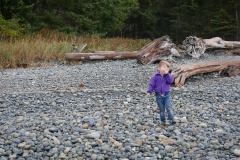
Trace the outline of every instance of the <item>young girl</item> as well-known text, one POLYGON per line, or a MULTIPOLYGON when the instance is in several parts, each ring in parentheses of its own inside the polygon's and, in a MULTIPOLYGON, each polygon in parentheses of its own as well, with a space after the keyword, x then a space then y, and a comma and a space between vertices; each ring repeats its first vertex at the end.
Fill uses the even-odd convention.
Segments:
POLYGON ((174 81, 174 79, 169 71, 170 64, 167 61, 161 60, 158 66, 158 72, 152 77, 148 87, 147 96, 149 96, 153 91, 155 92, 156 100, 160 113, 160 118, 162 125, 166 125, 165 110, 166 110, 168 115, 168 119, 170 122, 170 124, 175 124, 172 107, 171 105, 170 94, 170 86, 174 81))

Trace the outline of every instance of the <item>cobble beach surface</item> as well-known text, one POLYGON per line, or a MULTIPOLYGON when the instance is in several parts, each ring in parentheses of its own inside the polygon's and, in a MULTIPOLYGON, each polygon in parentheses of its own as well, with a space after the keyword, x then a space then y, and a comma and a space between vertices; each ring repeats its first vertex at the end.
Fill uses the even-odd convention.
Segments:
MULTIPOLYGON (((146 92, 150 79, 156 71, 157 64, 144 65, 138 64, 136 60, 106 60, 102 61, 85 62, 73 65, 60 64, 24 69, 8 69, 0 71, 0 160, 16 159, 20 160, 51 159, 89 159, 93 160, 114 159, 128 160, 187 159, 209 159, 236 160, 240 158, 240 76, 230 77, 220 77, 218 73, 211 73, 198 75, 188 78, 184 86, 179 88, 172 86, 171 91, 172 103, 177 124, 161 126, 159 120, 159 113, 155 111, 156 106, 154 94, 146 98, 146 92)), ((212 60, 233 59, 240 59, 240 56, 217 53, 210 53, 199 59, 193 59, 187 56, 177 58, 176 62, 172 62, 173 67, 178 65, 212 60)))

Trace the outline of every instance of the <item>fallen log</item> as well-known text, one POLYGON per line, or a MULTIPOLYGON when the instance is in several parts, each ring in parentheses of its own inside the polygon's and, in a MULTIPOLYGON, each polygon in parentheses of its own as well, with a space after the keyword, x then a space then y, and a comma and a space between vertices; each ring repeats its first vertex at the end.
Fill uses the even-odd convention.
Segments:
POLYGON ((171 61, 173 60, 173 56, 180 56, 179 52, 175 49, 175 44, 173 44, 169 36, 164 36, 162 37, 157 39, 145 46, 138 52, 134 51, 134 52, 125 51, 121 52, 109 51, 98 51, 95 53, 66 53, 65 55, 65 59, 69 61, 73 60, 76 61, 100 60, 109 59, 137 59, 139 63, 144 64, 148 64, 165 59, 171 61))
POLYGON ((69 61, 73 60, 75 61, 79 61, 96 60, 113 59, 135 59, 137 57, 137 53, 136 51, 132 52, 128 52, 126 51, 122 52, 108 51, 98 51, 100 52, 92 53, 66 53, 65 55, 65 59, 69 61))
POLYGON ((159 61, 163 59, 171 61, 173 61, 173 56, 179 57, 180 55, 176 48, 174 42, 173 44, 169 36, 163 36, 163 37, 156 39, 152 42, 144 46, 139 52, 137 57, 137 61, 142 64, 148 64, 153 63, 157 61, 159 61))
MULTIPOLYGON (((190 64, 186 64, 173 68, 172 73, 172 74, 175 79, 175 86, 179 87, 184 85, 186 78, 187 78, 193 75, 204 73, 206 73, 220 71, 227 68, 231 66, 233 66, 232 69, 240 67, 240 59, 231 59, 229 60, 222 60, 210 61, 195 63, 190 64)), ((238 71, 235 72, 238 73, 238 71)), ((233 72, 232 70, 231 72, 233 72)))
POLYGON ((186 37, 186 38, 183 42, 183 46, 185 49, 185 51, 186 53, 194 58, 198 58, 201 57, 206 50, 219 50, 228 51, 229 49, 229 53, 239 54, 240 52, 240 42, 236 41, 225 41, 220 38, 221 37, 216 37, 209 39, 203 39, 193 36, 188 36, 190 37, 186 37))

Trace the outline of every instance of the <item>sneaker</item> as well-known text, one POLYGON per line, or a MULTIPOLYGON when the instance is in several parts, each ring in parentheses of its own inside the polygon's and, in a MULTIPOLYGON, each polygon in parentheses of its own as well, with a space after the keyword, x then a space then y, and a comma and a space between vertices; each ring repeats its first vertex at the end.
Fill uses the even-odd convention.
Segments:
POLYGON ((176 122, 177 121, 173 120, 168 121, 171 123, 169 124, 176 124, 176 122))
POLYGON ((161 124, 164 126, 166 126, 166 121, 162 121, 161 124))

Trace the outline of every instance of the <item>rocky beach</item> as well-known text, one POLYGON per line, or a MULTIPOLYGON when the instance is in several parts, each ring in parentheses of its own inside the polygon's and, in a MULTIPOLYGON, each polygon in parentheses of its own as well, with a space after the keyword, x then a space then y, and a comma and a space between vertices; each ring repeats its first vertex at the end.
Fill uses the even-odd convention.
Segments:
MULTIPOLYGON (((0 71, 0 160, 16 159, 21 160, 52 159, 101 160, 105 159, 114 160, 154 160, 161 159, 168 160, 172 159, 231 160, 238 160, 240 156, 240 76, 230 77, 222 77, 217 73, 211 73, 198 75, 188 78, 184 86, 179 88, 172 86, 171 91, 172 103, 177 124, 161 126, 159 120, 159 114, 156 110, 155 96, 146 97, 146 92, 150 79, 157 69, 157 64, 144 65, 138 64, 136 60, 104 60, 79 63, 72 65, 55 63, 38 67, 23 69, 8 69, 0 71)), ((203 61, 227 59, 240 59, 240 56, 220 53, 210 53, 199 59, 193 59, 187 56, 175 59, 177 61, 172 63, 173 67, 178 65, 203 61)))

